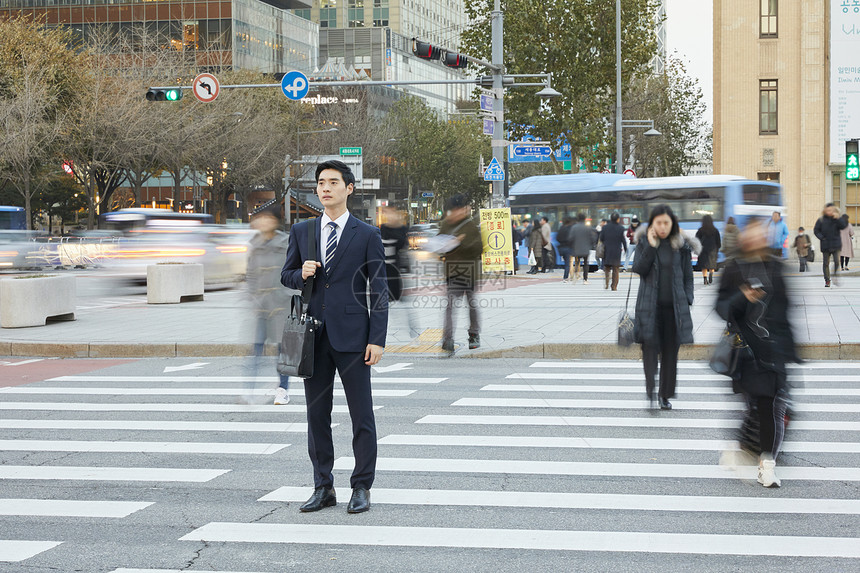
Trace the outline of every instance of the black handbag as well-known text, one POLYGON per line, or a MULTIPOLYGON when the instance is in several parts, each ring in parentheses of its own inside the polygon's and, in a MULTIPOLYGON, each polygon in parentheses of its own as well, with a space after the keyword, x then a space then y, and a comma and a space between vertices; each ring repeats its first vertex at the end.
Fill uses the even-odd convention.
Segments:
POLYGON ((617 342, 619 346, 628 347, 634 343, 634 329, 635 325, 632 316, 627 312, 632 285, 633 274, 631 271, 629 279, 628 291, 624 309, 619 317, 618 326, 618 338, 617 342))
POLYGON ((743 338, 741 334, 731 323, 727 323, 726 327, 709 361, 709 367, 716 373, 735 379, 739 376, 739 369, 742 362, 744 360, 753 358, 753 353, 743 338))
MULTIPOLYGON (((313 287, 314 278, 312 274, 305 282, 301 295, 293 295, 291 302, 291 309, 285 323, 280 346, 277 368, 279 374, 303 378, 309 378, 313 376, 314 370, 314 347, 316 332, 320 325, 320 321, 306 313, 313 287)), ((309 220, 308 260, 316 260, 316 237, 315 220, 309 220)))

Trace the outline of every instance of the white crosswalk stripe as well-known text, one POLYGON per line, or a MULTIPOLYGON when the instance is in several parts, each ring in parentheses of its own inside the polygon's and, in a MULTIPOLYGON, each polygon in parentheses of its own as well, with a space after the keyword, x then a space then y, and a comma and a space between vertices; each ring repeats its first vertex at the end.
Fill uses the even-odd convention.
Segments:
POLYGON ((123 518, 154 504, 152 502, 98 501, 62 500, 54 499, 50 500, 38 499, 0 499, 0 515, 13 516, 42 516, 123 518))
POLYGON ((6 540, 0 539, 0 563, 5 562, 20 562, 53 548, 58 546, 63 542, 53 541, 44 541, 6 540))

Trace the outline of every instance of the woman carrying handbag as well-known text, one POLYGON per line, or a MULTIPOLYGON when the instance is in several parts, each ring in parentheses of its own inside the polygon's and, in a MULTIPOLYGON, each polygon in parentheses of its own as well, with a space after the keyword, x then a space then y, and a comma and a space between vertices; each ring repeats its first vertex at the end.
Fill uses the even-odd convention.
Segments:
POLYGON ((641 277, 636 303, 634 321, 634 341, 642 344, 643 360, 646 382, 646 394, 653 405, 658 356, 660 360, 659 391, 659 404, 661 409, 669 411, 672 407, 669 399, 675 395, 678 355, 681 344, 693 343, 693 328, 690 308, 694 300, 693 273, 691 259, 693 250, 698 250, 698 241, 682 234, 675 214, 668 205, 659 205, 652 210, 647 227, 640 226, 636 234, 636 248, 633 271, 641 277))
POLYGON ((734 390, 745 395, 749 407, 747 418, 742 427, 741 448, 759 456, 758 482, 767 487, 780 487, 780 482, 775 473, 775 462, 783 439, 788 391, 786 363, 799 362, 788 316, 788 301, 781 262, 769 253, 765 222, 752 219, 740 234, 740 255, 727 264, 721 280, 716 310, 721 317, 734 326, 749 350, 742 355, 732 377, 734 390))

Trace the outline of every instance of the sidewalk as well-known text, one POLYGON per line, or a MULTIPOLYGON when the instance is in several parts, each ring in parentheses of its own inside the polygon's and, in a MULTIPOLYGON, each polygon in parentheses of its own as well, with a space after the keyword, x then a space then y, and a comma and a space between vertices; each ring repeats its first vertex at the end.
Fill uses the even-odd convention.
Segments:
MULTIPOLYGON (((249 315, 241 288, 207 292, 203 301, 169 305, 148 305, 141 290, 127 294, 92 287, 102 277, 96 273, 76 272, 79 296, 76 320, 23 329, 0 329, 0 356, 107 357, 178 357, 241 356, 250 354, 249 315)), ((617 293, 604 290, 602 272, 593 273, 589 285, 561 283, 561 271, 543 275, 519 275, 489 284, 480 294, 481 348, 471 351, 466 348, 467 309, 459 307, 456 313, 456 357, 609 358, 639 358, 639 347, 621 348, 616 345, 616 319, 624 307, 630 273, 622 273, 617 293)), ((817 273, 803 274, 789 273, 793 324, 802 355, 813 360, 860 359, 860 275, 843 274, 838 287, 824 289, 820 267, 817 273)), ((440 345, 445 294, 437 284, 419 281, 413 286, 411 299, 392 306, 386 352, 390 359, 420 355, 443 355, 440 345), (406 303, 414 307, 421 335, 413 337, 408 326, 406 303)), ((724 326, 713 310, 718 286, 703 286, 698 274, 693 312, 696 344, 682 347, 681 359, 705 359, 724 326)), ((630 310, 635 303, 638 278, 634 274, 630 310)))

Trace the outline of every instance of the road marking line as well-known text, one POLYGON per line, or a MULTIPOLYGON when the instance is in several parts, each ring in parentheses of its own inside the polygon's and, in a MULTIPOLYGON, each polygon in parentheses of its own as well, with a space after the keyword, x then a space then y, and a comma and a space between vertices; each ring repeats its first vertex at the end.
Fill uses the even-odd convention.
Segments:
POLYGON ((162 442, 83 441, 66 440, 0 440, 0 451, 15 451, 88 452, 131 453, 178 453, 244 455, 269 455, 277 452, 289 446, 289 444, 243 443, 162 442))
MULTIPOLYGON (((188 569, 142 569, 124 568, 114 569, 111 573, 188 573, 188 569)), ((261 572, 245 572, 223 571, 209 571, 209 573, 263 573, 261 572)))
POLYGON ((219 469, 189 469, 167 468, 125 467, 50 466, 28 466, 0 465, 0 479, 23 480, 82 480, 105 481, 139 481, 204 483, 212 480, 231 471, 219 469))
MULTIPOLYGON (((144 395, 148 396, 175 395, 204 396, 208 395, 219 396, 239 396, 248 394, 257 395, 274 395, 274 388, 269 389, 263 388, 246 389, 242 388, 186 388, 164 387, 81 387, 43 386, 14 386, 0 388, 0 394, 39 394, 72 395, 144 395)), ((380 389, 373 389, 373 397, 405 397, 414 394, 418 390, 380 389)), ((304 396, 303 388, 289 389, 288 393, 293 396, 304 396)), ((335 390, 334 395, 340 397, 345 395, 342 390, 335 390)))
MULTIPOLYGON (((687 451, 718 451, 739 449, 736 441, 720 440, 608 438, 476 435, 469 436, 459 435, 411 435, 391 434, 378 439, 378 444, 385 445, 487 447, 569 448, 598 449, 674 450, 687 451)), ((783 452, 839 453, 860 453, 860 443, 852 442, 785 442, 782 447, 783 452)))
POLYGON ((771 555, 778 556, 855 558, 860 556, 860 546, 856 538, 746 535, 688 534, 648 532, 583 531, 371 526, 336 525, 234 523, 212 522, 180 538, 185 541, 268 543, 420 547, 488 548, 503 549, 662 553, 718 555, 771 555))
MULTIPOLYGON (((455 406, 488 407, 550 408, 591 409, 643 409, 652 410, 648 400, 589 400, 526 398, 519 399, 505 398, 462 398, 451 404, 455 406)), ((672 401, 673 410, 743 411, 748 408, 744 402, 694 402, 678 401, 672 401)), ((805 403, 793 404, 793 409, 798 412, 855 413, 860 413, 860 404, 830 403, 825 404, 805 403)))
MULTIPOLYGON (((497 507, 580 509, 650 511, 678 511, 701 512, 860 515, 860 500, 839 499, 777 498, 666 495, 612 494, 475 490, 395 489, 373 488, 373 503, 407 505, 497 507)), ((308 496, 308 488, 284 486, 262 497, 257 501, 288 502, 304 502, 308 496)))
MULTIPOLYGON (((49 382, 155 382, 168 383, 178 382, 201 383, 224 382, 247 382, 270 383, 274 386, 279 383, 279 378, 275 376, 208 376, 202 375, 196 376, 76 376, 61 376, 48 379, 49 382)), ((380 384, 438 384, 449 378, 428 378, 388 377, 372 376, 373 385, 380 384)), ((290 378, 294 380, 299 381, 299 379, 290 378)))
POLYGON ((16 366, 24 365, 32 363, 40 362, 44 360, 46 360, 42 358, 38 358, 40 359, 32 359, 11 363, 6 363, 5 366, 13 367, 16 366))
MULTIPOLYGON (((236 422, 174 421, 82 420, 43 420, 21 419, 0 419, 0 429, 32 429, 55 430, 128 430, 151 431, 181 431, 248 432, 307 433, 307 422, 289 423, 236 422)), ((336 427, 338 423, 331 426, 336 427)))
MULTIPOLYGON (((740 425, 741 419, 698 419, 659 417, 640 418, 636 417, 587 417, 565 416, 445 415, 428 415, 414 422, 420 424, 498 425, 573 426, 620 427, 682 428, 737 429, 740 425)), ((791 420, 792 430, 829 431, 860 431, 860 424, 852 422, 803 420, 791 420)))
MULTIPOLYGON (((636 360, 624 361, 574 360, 561 362, 535 362, 528 367, 533 368, 555 368, 559 369, 592 368, 607 370, 617 368, 629 368, 642 369, 642 363, 636 360)), ((855 361, 835 362, 821 362, 809 361, 804 364, 791 366, 791 370, 800 369, 804 370, 827 369, 837 369, 841 371, 860 368, 860 362, 855 361)), ((700 361, 678 361, 678 370, 686 369, 712 371, 707 363, 700 361)))
POLYGON ((28 541, 6 540, 0 540, 0 562, 18 562, 23 561, 43 552, 58 546, 64 542, 48 541, 28 541))
MULTIPOLYGON (((58 402, 0 402, 0 410, 42 410, 65 411, 95 411, 110 412, 115 411, 138 412, 231 412, 242 413, 306 413, 306 405, 260 405, 226 404, 172 403, 90 403, 58 402)), ((348 407, 344 405, 334 405, 332 412, 338 414, 349 413, 348 407)), ((373 410, 379 410, 384 406, 374 406, 373 410)))
POLYGON ((119 518, 124 518, 154 504, 154 502, 99 501, 27 499, 9 499, 0 499, 0 515, 7 516, 37 516, 70 517, 119 518))
MULTIPOLYGON (((732 470, 716 465, 611 463, 589 462, 557 462, 529 460, 406 458, 378 458, 377 471, 471 473, 563 475, 666 478, 677 479, 757 479, 757 466, 741 467, 732 470)), ((784 480, 840 481, 860 481, 860 468, 826 467, 793 467, 777 466, 777 474, 784 480)), ((334 470, 352 470, 354 466, 354 457, 341 457, 335 461, 334 470)))
MULTIPOLYGON (((645 394, 644 386, 582 385, 576 385, 560 384, 556 385, 538 384, 490 384, 481 388, 481 391, 504 392, 556 392, 579 393, 622 393, 645 394)), ((792 390, 792 396, 860 396, 860 388, 800 388, 792 390)), ((686 395, 704 394, 713 395, 734 395, 733 390, 729 387, 699 386, 691 386, 687 385, 678 391, 686 395)))
MULTIPOLYGON (((514 373, 505 377, 509 379, 522 380, 607 380, 611 381, 632 380, 640 381, 644 384, 643 374, 639 373, 634 374, 612 373, 589 373, 549 372, 541 373, 535 372, 526 372, 522 373, 514 373)), ((729 383, 730 379, 726 377, 714 374, 685 374, 678 376, 678 383, 697 381, 729 383)), ((835 380, 834 375, 818 375, 804 374, 799 378, 806 382, 831 382, 835 380)), ((860 382, 860 375, 848 375, 839 373, 838 382, 860 382)))

